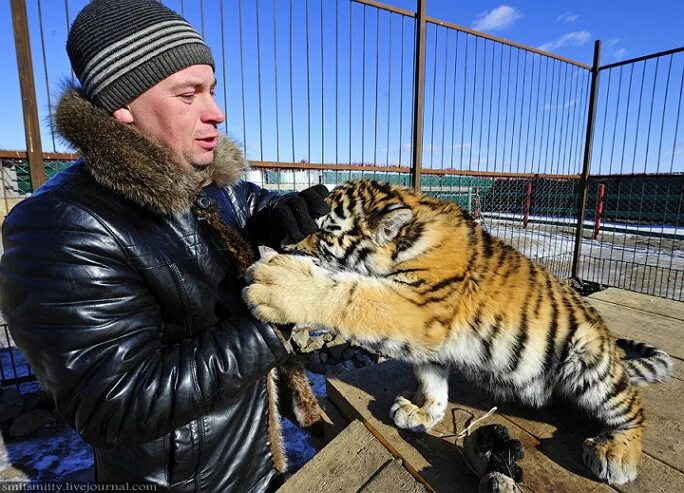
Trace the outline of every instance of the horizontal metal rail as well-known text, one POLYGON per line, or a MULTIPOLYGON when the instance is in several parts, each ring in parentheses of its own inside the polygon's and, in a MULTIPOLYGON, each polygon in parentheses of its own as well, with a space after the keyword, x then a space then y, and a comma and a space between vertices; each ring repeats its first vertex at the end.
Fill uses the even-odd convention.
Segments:
POLYGON ((669 50, 655 53, 634 58, 614 63, 601 66, 598 70, 605 70, 639 62, 663 56, 675 54, 684 51, 684 46, 669 50))

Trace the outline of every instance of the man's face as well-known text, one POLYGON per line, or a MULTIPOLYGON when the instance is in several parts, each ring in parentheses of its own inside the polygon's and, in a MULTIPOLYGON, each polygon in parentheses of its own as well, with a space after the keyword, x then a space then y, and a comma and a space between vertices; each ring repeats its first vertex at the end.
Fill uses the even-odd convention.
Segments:
POLYGON ((113 112, 116 118, 135 127, 144 135, 154 141, 165 145, 176 152, 184 167, 202 168, 213 162, 218 133, 217 126, 225 120, 225 115, 215 101, 214 90, 216 83, 213 70, 210 65, 194 65, 177 72, 158 83, 140 95, 123 109, 113 112))

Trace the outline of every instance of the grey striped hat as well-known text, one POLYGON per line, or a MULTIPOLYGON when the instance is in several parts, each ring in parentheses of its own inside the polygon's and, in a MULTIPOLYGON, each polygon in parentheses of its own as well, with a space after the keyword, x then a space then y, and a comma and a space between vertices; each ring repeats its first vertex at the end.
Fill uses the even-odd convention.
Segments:
POLYGON ((128 103, 162 80, 176 72, 192 65, 203 64, 214 66, 214 60, 210 50, 200 34, 182 17, 156 0, 93 0, 84 7, 72 24, 67 41, 67 51, 73 70, 89 100, 110 113, 128 103))

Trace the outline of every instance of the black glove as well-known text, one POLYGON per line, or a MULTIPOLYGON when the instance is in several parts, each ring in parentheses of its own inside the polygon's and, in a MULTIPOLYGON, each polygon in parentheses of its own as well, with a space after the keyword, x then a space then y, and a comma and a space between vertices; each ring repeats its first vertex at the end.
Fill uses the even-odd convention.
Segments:
POLYGON ((254 214, 247 222, 247 229, 251 237, 257 244, 267 246, 280 251, 284 245, 296 243, 319 229, 314 220, 326 214, 331 210, 324 200, 329 192, 325 186, 319 184, 297 193, 287 195, 254 214))

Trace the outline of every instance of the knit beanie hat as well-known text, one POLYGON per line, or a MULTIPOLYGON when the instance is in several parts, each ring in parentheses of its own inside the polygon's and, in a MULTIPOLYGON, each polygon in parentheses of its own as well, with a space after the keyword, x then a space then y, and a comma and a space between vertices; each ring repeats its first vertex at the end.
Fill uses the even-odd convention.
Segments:
POLYGON ((87 98, 93 103, 110 113, 128 103, 159 82, 176 72, 193 65, 204 64, 214 66, 214 60, 210 50, 201 36, 184 18, 157 0, 93 0, 84 7, 72 24, 67 41, 67 51, 74 72, 79 80, 87 98))

